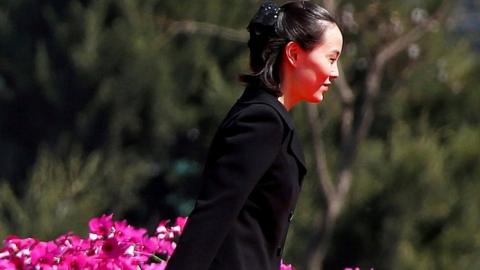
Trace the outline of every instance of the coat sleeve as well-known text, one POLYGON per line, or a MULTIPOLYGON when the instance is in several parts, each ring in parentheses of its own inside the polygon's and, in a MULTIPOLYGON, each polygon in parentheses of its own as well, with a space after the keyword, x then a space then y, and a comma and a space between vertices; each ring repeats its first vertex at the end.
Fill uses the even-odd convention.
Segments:
POLYGON ((237 113, 234 117, 220 132, 219 137, 214 140, 206 166, 203 186, 194 209, 190 215, 177 247, 165 270, 208 270, 223 241, 234 223, 252 190, 269 168, 280 151, 283 134, 283 123, 280 117, 273 108, 264 104, 252 104, 237 113))

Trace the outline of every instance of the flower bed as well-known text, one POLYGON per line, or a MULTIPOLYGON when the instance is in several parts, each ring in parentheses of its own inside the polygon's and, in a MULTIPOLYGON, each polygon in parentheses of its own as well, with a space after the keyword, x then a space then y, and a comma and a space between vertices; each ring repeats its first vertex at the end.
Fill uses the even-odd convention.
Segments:
MULTIPOLYGON (((163 270, 176 245, 176 241, 181 233, 187 218, 179 217, 173 223, 166 221, 160 222, 153 236, 148 236, 146 229, 138 228, 128 225, 126 221, 113 221, 113 215, 104 215, 98 218, 93 218, 89 223, 90 232, 86 239, 70 233, 63 235, 52 241, 43 241, 33 238, 19 238, 15 236, 10 236, 6 238, 0 251, 0 270, 19 269, 51 269, 66 270, 70 269, 129 270, 163 270)), ((289 265, 282 264, 281 270, 295 269, 289 265)))
MULTIPOLYGON (((172 254, 176 246, 176 241, 180 235, 186 222, 186 218, 180 217, 173 222, 165 221, 160 222, 153 236, 148 236, 146 229, 138 228, 128 225, 126 221, 113 221, 113 215, 104 215, 89 221, 89 235, 85 239, 71 233, 65 234, 52 241, 43 241, 33 238, 20 238, 12 235, 6 238, 0 251, 0 270, 28 269, 55 270, 97 269, 102 270, 163 270, 169 258, 172 254)), ((293 266, 282 263, 280 270, 294 270, 293 266)), ((353 270, 351 267, 344 270, 353 270)))

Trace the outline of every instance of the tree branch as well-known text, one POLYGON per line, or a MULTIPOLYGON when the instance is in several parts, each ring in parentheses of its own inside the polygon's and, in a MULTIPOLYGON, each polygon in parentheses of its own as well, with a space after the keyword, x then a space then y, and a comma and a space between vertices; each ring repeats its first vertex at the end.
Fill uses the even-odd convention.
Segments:
POLYGON ((385 46, 380 51, 376 56, 372 67, 366 78, 366 96, 362 107, 358 129, 356 130, 355 137, 355 146, 366 137, 374 117, 373 104, 378 94, 383 76, 383 71, 386 63, 392 58, 405 49, 411 44, 419 40, 436 25, 440 22, 445 20, 451 5, 455 1, 449 0, 444 0, 440 6, 432 16, 424 22, 419 24, 411 30, 385 46))
POLYGON ((323 127, 321 123, 321 120, 318 116, 318 107, 313 104, 306 104, 308 122, 310 127, 312 138, 314 153, 314 158, 316 173, 318 177, 320 185, 321 191, 325 197, 326 203, 328 206, 335 196, 335 189, 332 181, 330 175, 327 163, 322 135, 321 135, 323 127))
POLYGON ((161 26, 165 28, 167 33, 172 35, 185 34, 200 34, 218 37, 223 39, 237 42, 246 43, 249 38, 249 33, 245 30, 240 30, 205 22, 201 22, 190 20, 185 20, 175 21, 162 17, 157 19, 157 23, 161 26))
MULTIPOLYGON (((353 180, 352 169, 358 146, 367 135, 374 117, 373 104, 375 99, 379 92, 385 65, 392 58, 425 35, 440 20, 445 19, 449 5, 453 2, 450 0, 444 0, 439 9, 424 23, 420 24, 402 36, 385 46, 376 56, 374 62, 366 79, 366 96, 360 112, 358 129, 354 129, 354 111, 355 95, 346 79, 343 68, 339 66, 340 75, 337 81, 338 92, 342 102, 341 135, 341 165, 337 176, 338 180, 336 186, 330 178, 325 176, 326 167, 325 153, 318 153, 324 151, 321 139, 321 128, 319 128, 318 112, 309 104, 309 123, 312 130, 318 178, 322 187, 326 191, 327 204, 320 228, 309 243, 307 253, 308 269, 313 270, 322 269, 322 264, 331 241, 331 236, 337 219, 344 205, 353 180)), ((323 0, 326 9, 333 13, 336 9, 334 0, 323 0)))

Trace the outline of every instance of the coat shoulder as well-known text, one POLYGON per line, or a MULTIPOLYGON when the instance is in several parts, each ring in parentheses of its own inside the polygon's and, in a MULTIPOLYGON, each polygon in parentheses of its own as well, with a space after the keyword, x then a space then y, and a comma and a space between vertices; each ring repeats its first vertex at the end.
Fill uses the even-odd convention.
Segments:
POLYGON ((272 106, 266 103, 241 103, 237 102, 232 108, 227 115, 221 126, 222 129, 230 127, 233 125, 241 123, 250 123, 254 124, 269 123, 273 125, 278 127, 278 131, 284 130, 284 122, 283 118, 279 112, 272 106))

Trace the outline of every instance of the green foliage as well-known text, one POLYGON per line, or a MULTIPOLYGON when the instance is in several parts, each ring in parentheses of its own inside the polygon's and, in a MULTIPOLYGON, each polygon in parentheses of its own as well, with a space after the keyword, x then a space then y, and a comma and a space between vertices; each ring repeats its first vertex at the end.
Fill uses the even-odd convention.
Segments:
POLYGON ((78 233, 85 233, 88 228, 86 224, 91 217, 101 215, 106 208, 115 213, 121 213, 130 207, 140 207, 136 194, 142 185, 141 180, 146 178, 145 172, 149 171, 149 164, 140 162, 130 163, 128 159, 137 160, 131 157, 105 156, 98 152, 93 152, 87 155, 83 154, 78 150, 73 150, 66 154, 61 154, 52 152, 43 146, 39 152, 37 160, 25 185, 26 189, 21 196, 16 195, 8 183, 4 182, 0 188, 0 214, 6 218, 1 221, 2 234, 15 233, 25 237, 34 235, 43 239, 52 239, 63 233, 68 229, 78 233), (124 168, 120 172, 118 168, 124 168))
MULTIPOLYGON (((199 35, 170 34, 168 24, 163 23, 166 13, 185 15, 175 1, 72 1, 60 3, 28 1, 5 3, 0 7, 5 23, 1 27, 0 79, 0 125, 4 136, 0 143, 3 151, 0 164, 3 190, 8 196, 0 211, 8 217, 0 238, 7 233, 30 234, 49 236, 71 229, 82 228, 85 220, 102 212, 113 211, 117 216, 130 218, 132 223, 140 223, 154 227, 159 219, 181 214, 186 215, 196 192, 203 159, 214 128, 226 112, 230 104, 240 93, 241 86, 235 82, 235 77, 245 63, 236 55, 245 56, 245 44, 221 42, 216 38, 199 35), (63 187, 69 183, 86 181, 87 174, 96 185, 89 185, 88 197, 70 196, 63 187), (72 158, 84 170, 96 165, 94 172, 73 173, 73 165, 61 163, 72 158), (38 199, 29 199, 35 187, 34 183, 43 183, 41 197, 48 196, 40 205, 38 199), (14 203, 18 209, 28 209, 37 204, 41 209, 23 210, 23 217, 15 218, 11 210, 14 203), (65 203, 56 194, 64 194, 71 205, 60 212, 46 209, 56 209, 65 203), (34 218, 42 221, 35 226, 31 222, 34 218), (59 172, 46 174, 58 166, 59 172), (61 176, 62 172, 71 176, 67 178, 61 176)), ((209 18, 225 17, 223 1, 216 1, 222 5, 209 4, 218 10, 207 9, 209 18)), ((196 11, 204 8, 200 5, 193 5, 196 11)))
MULTIPOLYGON (((401 269, 451 269, 461 264, 465 268, 474 267, 478 262, 479 258, 475 251, 480 247, 471 224, 478 224, 480 216, 471 212, 473 206, 480 202, 473 194, 478 190, 478 169, 467 171, 462 168, 464 163, 452 163, 465 149, 458 152, 454 150, 457 146, 456 136, 462 137, 462 143, 473 143, 480 138, 480 129, 463 128, 453 135, 441 140, 441 132, 436 131, 423 122, 420 133, 416 133, 407 123, 399 123, 392 130, 386 151, 371 151, 379 148, 380 144, 375 142, 365 144, 361 153, 362 160, 358 162, 359 177, 351 197, 351 205, 345 217, 345 229, 357 231, 350 246, 360 245, 362 248, 355 249, 357 258, 365 265, 369 263, 380 268, 401 269), (465 172, 467 179, 461 179, 455 175, 459 171, 465 172), (385 256, 378 259, 378 252, 382 252, 385 256)), ((478 157, 480 152, 477 146, 469 152, 478 157)), ((475 161, 478 168, 478 158, 475 161)))

